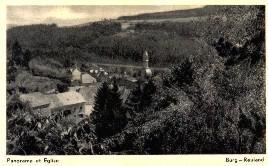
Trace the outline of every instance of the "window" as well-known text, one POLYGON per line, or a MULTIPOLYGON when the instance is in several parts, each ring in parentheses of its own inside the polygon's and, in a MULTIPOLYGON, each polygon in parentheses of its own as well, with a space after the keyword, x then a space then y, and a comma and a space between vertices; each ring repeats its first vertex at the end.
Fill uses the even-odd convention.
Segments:
POLYGON ((63 112, 63 116, 66 117, 71 114, 71 110, 64 110, 63 112))

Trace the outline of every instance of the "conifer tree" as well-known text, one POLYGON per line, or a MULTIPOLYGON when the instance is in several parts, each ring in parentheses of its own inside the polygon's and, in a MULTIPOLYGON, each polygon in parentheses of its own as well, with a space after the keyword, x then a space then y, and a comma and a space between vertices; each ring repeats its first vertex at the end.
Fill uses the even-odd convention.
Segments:
POLYGON ((125 103, 125 109, 130 113, 128 114, 133 114, 133 112, 137 112, 139 109, 140 104, 141 100, 142 93, 140 85, 137 86, 137 87, 132 90, 128 98, 125 103))
POLYGON ((126 103, 125 104, 126 110, 130 113, 128 114, 132 114, 135 112, 140 112, 144 110, 145 108, 151 104, 153 95, 156 91, 156 87, 152 80, 150 80, 146 83, 143 83, 143 89, 142 86, 140 84, 134 89, 132 91, 126 103))
POLYGON ((140 107, 142 110, 151 104, 152 101, 152 97, 153 95, 156 91, 156 87, 152 80, 150 80, 146 83, 145 83, 142 94, 141 99, 141 103, 140 107))
POLYGON ((99 88, 95 97, 94 110, 91 115, 93 123, 96 124, 101 121, 98 120, 102 118, 101 113, 103 110, 107 110, 106 109, 107 98, 106 98, 108 94, 108 85, 105 81, 100 88, 99 88))
POLYGON ((96 127, 96 133, 99 138, 104 138, 113 135, 117 133, 124 127, 126 123, 126 119, 125 114, 122 108, 122 101, 121 96, 118 90, 118 86, 114 83, 110 87, 105 81, 98 91, 95 100, 94 110, 92 114, 92 120, 96 127))
POLYGON ((22 62, 23 66, 28 67, 28 64, 31 59, 31 53, 29 49, 26 49, 26 50, 23 56, 23 61, 22 62))
POLYGON ((18 41, 15 41, 15 42, 12 47, 12 60, 16 65, 20 65, 22 64, 23 56, 23 52, 21 47, 18 41))

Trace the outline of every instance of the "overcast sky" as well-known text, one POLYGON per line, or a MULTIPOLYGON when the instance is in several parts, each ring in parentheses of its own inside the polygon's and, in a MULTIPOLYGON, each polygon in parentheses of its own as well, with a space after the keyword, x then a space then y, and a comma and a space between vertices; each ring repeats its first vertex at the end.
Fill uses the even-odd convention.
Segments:
POLYGON ((55 23, 61 26, 75 25, 89 22, 101 20, 105 18, 112 19, 116 18, 120 16, 133 15, 144 13, 148 13, 166 11, 188 9, 202 7, 200 6, 164 6, 160 6, 7 6, 7 24, 23 25, 32 24, 37 24, 44 23, 46 24, 55 23))

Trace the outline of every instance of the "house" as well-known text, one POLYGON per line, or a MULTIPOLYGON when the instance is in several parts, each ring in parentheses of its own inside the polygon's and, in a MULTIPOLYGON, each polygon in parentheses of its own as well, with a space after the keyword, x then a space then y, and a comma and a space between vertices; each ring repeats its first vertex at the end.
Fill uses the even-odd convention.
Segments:
POLYGON ((99 68, 99 72, 104 72, 106 71, 102 68, 99 68))
POLYGON ((95 99, 95 96, 99 87, 102 84, 96 84, 95 85, 91 85, 84 87, 86 86, 82 87, 80 85, 78 88, 74 87, 69 89, 71 91, 75 91, 81 94, 86 101, 85 106, 85 115, 90 116, 90 115, 93 110, 94 103, 95 99))
POLYGON ((81 85, 86 86, 90 84, 98 82, 96 80, 96 79, 87 73, 83 73, 78 70, 78 68, 76 68, 70 71, 72 71, 72 76, 71 81, 73 86, 76 86, 81 85))
POLYGON ((52 100, 51 104, 50 102, 51 116, 51 117, 55 117, 55 119, 56 121, 63 118, 77 123, 84 117, 85 111, 85 104, 86 102, 82 95, 78 93, 73 91, 68 91, 70 92, 59 93, 55 95, 55 100, 52 100))
POLYGON ((97 82, 95 78, 90 75, 86 73, 84 74, 82 74, 81 79, 81 81, 82 85, 86 86, 90 84, 95 83, 97 82))
POLYGON ((81 88, 84 88, 86 86, 71 86, 73 87, 69 87, 69 91, 72 91, 79 92, 81 88))
POLYGON ((76 67, 73 71, 72 69, 72 81, 80 81, 81 79, 81 73, 76 67))
POLYGON ((33 110, 36 113, 42 116, 52 117, 53 118, 57 121, 62 119, 64 118, 72 121, 78 123, 83 117, 85 113, 85 105, 86 101, 82 95, 77 92, 73 91, 69 91, 69 92, 60 93, 56 94, 48 94, 48 95, 37 92, 26 94, 21 94, 19 99, 23 102, 27 102, 33 110))

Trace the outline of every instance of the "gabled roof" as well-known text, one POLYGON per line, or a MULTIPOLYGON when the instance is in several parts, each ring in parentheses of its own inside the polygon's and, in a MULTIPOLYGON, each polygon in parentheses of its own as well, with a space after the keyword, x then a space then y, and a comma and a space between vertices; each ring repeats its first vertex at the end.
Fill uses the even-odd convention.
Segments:
POLYGON ((90 75, 86 73, 87 74, 82 74, 82 83, 95 83, 96 81, 96 79, 90 75))
POLYGON ((73 75, 78 75, 76 74, 80 75, 81 73, 76 67, 72 72, 73 75))
POLYGON ((19 97, 22 102, 29 102, 30 106, 33 108, 46 105, 50 104, 50 99, 46 96, 48 95, 43 95, 42 93, 38 92, 32 92, 34 93, 25 94, 21 94, 20 97, 19 97))
POLYGON ((56 94, 58 101, 57 100, 58 104, 58 107, 63 106, 70 105, 79 104, 77 103, 82 103, 86 102, 82 95, 78 93, 73 91, 69 91, 69 92, 60 93, 56 94))
POLYGON ((29 102, 30 106, 34 108, 39 106, 48 105, 50 109, 56 108, 64 106, 77 104, 86 102, 83 96, 77 92, 73 91, 69 91, 69 92, 60 93, 56 94, 45 95, 39 92, 30 93, 28 94, 24 94, 20 95, 20 97, 21 101, 25 102, 29 102))
POLYGON ((84 98, 87 102, 87 103, 92 104, 94 104, 95 96, 97 92, 98 88, 98 86, 96 85, 92 86, 85 87, 80 89, 79 92, 84 98))

